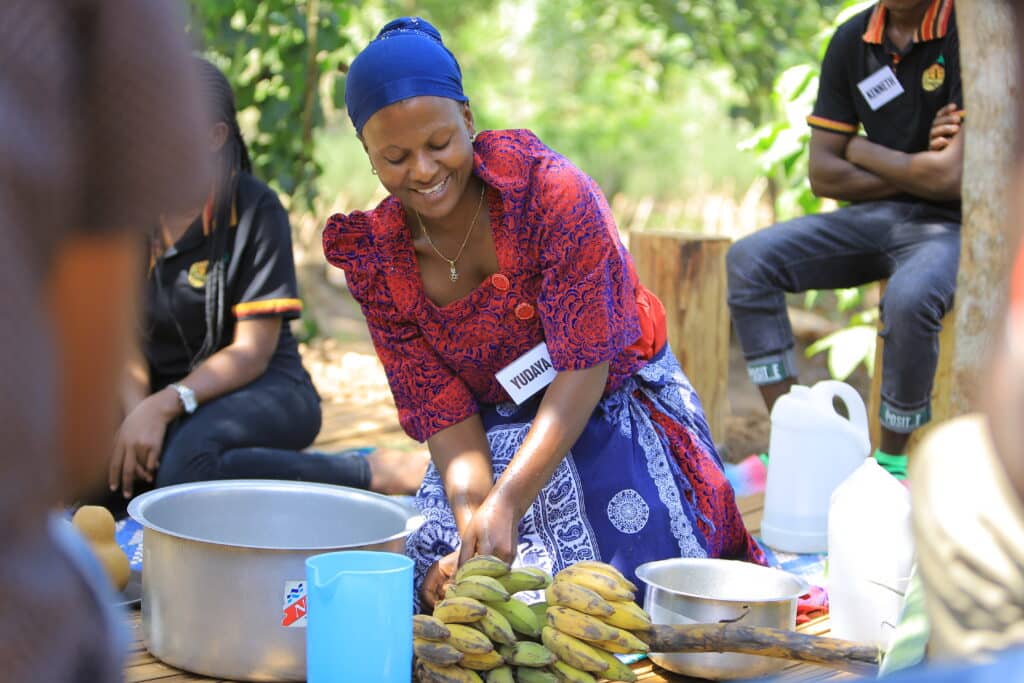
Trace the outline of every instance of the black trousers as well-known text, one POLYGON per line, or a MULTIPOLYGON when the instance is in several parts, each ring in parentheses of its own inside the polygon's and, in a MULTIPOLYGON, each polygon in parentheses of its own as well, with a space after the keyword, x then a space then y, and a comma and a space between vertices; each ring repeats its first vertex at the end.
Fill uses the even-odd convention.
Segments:
POLYGON ((275 479, 307 481, 365 488, 370 486, 370 468, 361 455, 334 455, 301 451, 315 440, 321 425, 320 400, 309 378, 299 380, 271 369, 252 383, 200 406, 193 415, 181 417, 168 427, 156 479, 157 487, 190 482, 220 479, 275 479))

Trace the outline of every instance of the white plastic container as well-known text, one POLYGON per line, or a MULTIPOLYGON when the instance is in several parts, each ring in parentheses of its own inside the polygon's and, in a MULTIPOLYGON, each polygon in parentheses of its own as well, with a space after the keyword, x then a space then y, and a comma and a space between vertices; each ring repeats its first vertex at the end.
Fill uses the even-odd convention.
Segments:
POLYGON ((870 448, 866 411, 861 397, 854 388, 840 381, 829 380, 816 383, 813 388, 797 385, 776 401, 771 413, 771 428, 763 521, 761 525, 762 538, 771 548, 794 553, 825 553, 828 547, 828 516, 831 496, 836 487, 868 457, 870 448), (849 420, 836 411, 833 401, 837 396, 846 405, 849 420))
POLYGON ((836 489, 832 497, 829 524, 829 557, 828 586, 831 620, 831 634, 836 637, 873 644, 886 650, 894 632, 913 566, 914 550, 911 523, 911 505, 908 490, 872 459, 868 459, 836 489))

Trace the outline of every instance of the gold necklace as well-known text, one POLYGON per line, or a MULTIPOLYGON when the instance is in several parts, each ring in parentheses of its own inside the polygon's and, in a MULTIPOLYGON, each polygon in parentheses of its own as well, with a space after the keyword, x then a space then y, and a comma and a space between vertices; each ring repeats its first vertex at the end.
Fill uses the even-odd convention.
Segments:
POLYGON ((433 242, 419 213, 415 212, 422 231, 433 251, 441 258, 449 264, 450 270, 449 276, 451 281, 455 282, 460 278, 456 268, 456 263, 461 257, 476 224, 483 202, 486 186, 481 180, 481 189, 480 198, 474 216, 464 239, 457 254, 454 259, 450 259, 440 252, 433 242))

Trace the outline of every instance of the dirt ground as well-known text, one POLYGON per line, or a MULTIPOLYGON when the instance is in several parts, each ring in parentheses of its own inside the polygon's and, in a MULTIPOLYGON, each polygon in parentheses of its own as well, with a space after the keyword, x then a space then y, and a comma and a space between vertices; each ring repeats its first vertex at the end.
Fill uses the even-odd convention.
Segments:
MULTIPOLYGON (((319 442, 344 447, 360 444, 412 449, 418 446, 401 432, 383 370, 373 351, 362 314, 342 283, 327 283, 321 273, 313 272, 302 278, 307 310, 314 311, 319 335, 302 349, 304 361, 324 401, 325 422, 319 442)), ((714 434, 724 460, 736 462, 751 454, 767 450, 770 427, 769 417, 758 392, 747 378, 744 360, 734 337, 731 343, 728 390, 729 412, 723 434, 714 434)), ((824 355, 807 359, 802 352, 824 328, 813 321, 793 321, 798 335, 798 356, 801 383, 812 384, 828 377, 824 355)), ((870 380, 861 368, 847 381, 859 390, 866 403, 870 380)))

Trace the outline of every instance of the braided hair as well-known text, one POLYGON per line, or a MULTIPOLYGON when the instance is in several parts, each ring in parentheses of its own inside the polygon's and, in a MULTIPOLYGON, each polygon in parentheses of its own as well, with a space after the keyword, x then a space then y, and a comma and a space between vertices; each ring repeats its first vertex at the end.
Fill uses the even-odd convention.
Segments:
POLYGON ((232 213, 241 172, 251 172, 250 156, 238 124, 234 94, 227 78, 216 66, 204 59, 195 57, 196 64, 203 93, 215 123, 225 122, 229 130, 228 137, 218 153, 211 221, 210 249, 206 281, 205 301, 206 335, 202 345, 192 361, 194 365, 216 352, 220 347, 225 326, 226 308, 227 245, 232 213))

